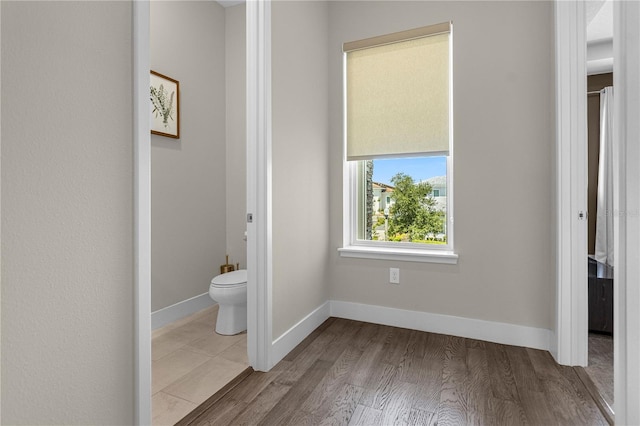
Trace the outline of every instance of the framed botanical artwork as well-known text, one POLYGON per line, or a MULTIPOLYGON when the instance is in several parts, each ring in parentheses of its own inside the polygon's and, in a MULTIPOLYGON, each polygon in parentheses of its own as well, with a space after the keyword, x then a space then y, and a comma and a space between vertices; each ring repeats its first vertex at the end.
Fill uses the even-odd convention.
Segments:
POLYGON ((180 138, 180 115, 179 92, 179 81, 178 81, 154 71, 150 71, 151 128, 151 133, 173 138, 180 138))

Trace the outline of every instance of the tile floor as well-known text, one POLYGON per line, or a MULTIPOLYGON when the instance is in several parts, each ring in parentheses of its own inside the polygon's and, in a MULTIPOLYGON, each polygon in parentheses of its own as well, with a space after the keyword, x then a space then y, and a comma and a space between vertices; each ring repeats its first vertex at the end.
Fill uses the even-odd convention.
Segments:
POLYGON ((224 336, 216 334, 214 330, 218 309, 217 304, 152 332, 152 421, 154 425, 173 425, 243 371, 248 366, 246 333, 233 336, 224 336))

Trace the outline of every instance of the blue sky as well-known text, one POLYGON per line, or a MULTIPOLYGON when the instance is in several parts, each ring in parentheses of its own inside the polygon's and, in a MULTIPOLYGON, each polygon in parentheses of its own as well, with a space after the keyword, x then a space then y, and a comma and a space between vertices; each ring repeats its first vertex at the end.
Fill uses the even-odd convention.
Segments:
POLYGON ((411 176, 415 182, 437 176, 442 176, 446 175, 446 157, 423 157, 421 158, 382 159, 374 160, 373 181, 387 184, 391 184, 391 178, 400 171, 411 176))

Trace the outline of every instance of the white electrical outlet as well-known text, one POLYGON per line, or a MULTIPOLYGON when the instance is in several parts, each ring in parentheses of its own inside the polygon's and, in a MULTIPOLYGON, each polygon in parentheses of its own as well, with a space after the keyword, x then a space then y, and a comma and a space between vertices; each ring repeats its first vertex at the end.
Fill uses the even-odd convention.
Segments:
POLYGON ((399 272, 399 268, 391 268, 389 269, 390 275, 389 282, 395 284, 399 284, 400 282, 399 272))

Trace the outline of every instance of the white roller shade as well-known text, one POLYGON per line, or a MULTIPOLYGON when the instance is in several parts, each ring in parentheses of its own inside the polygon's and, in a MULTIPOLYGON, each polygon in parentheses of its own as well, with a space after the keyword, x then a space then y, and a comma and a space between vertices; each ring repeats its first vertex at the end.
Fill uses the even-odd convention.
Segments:
POLYGON ((450 23, 437 25, 345 44, 346 62, 347 146, 347 160, 353 160, 390 157, 404 157, 428 155, 447 155, 449 150, 449 103, 450 23))

